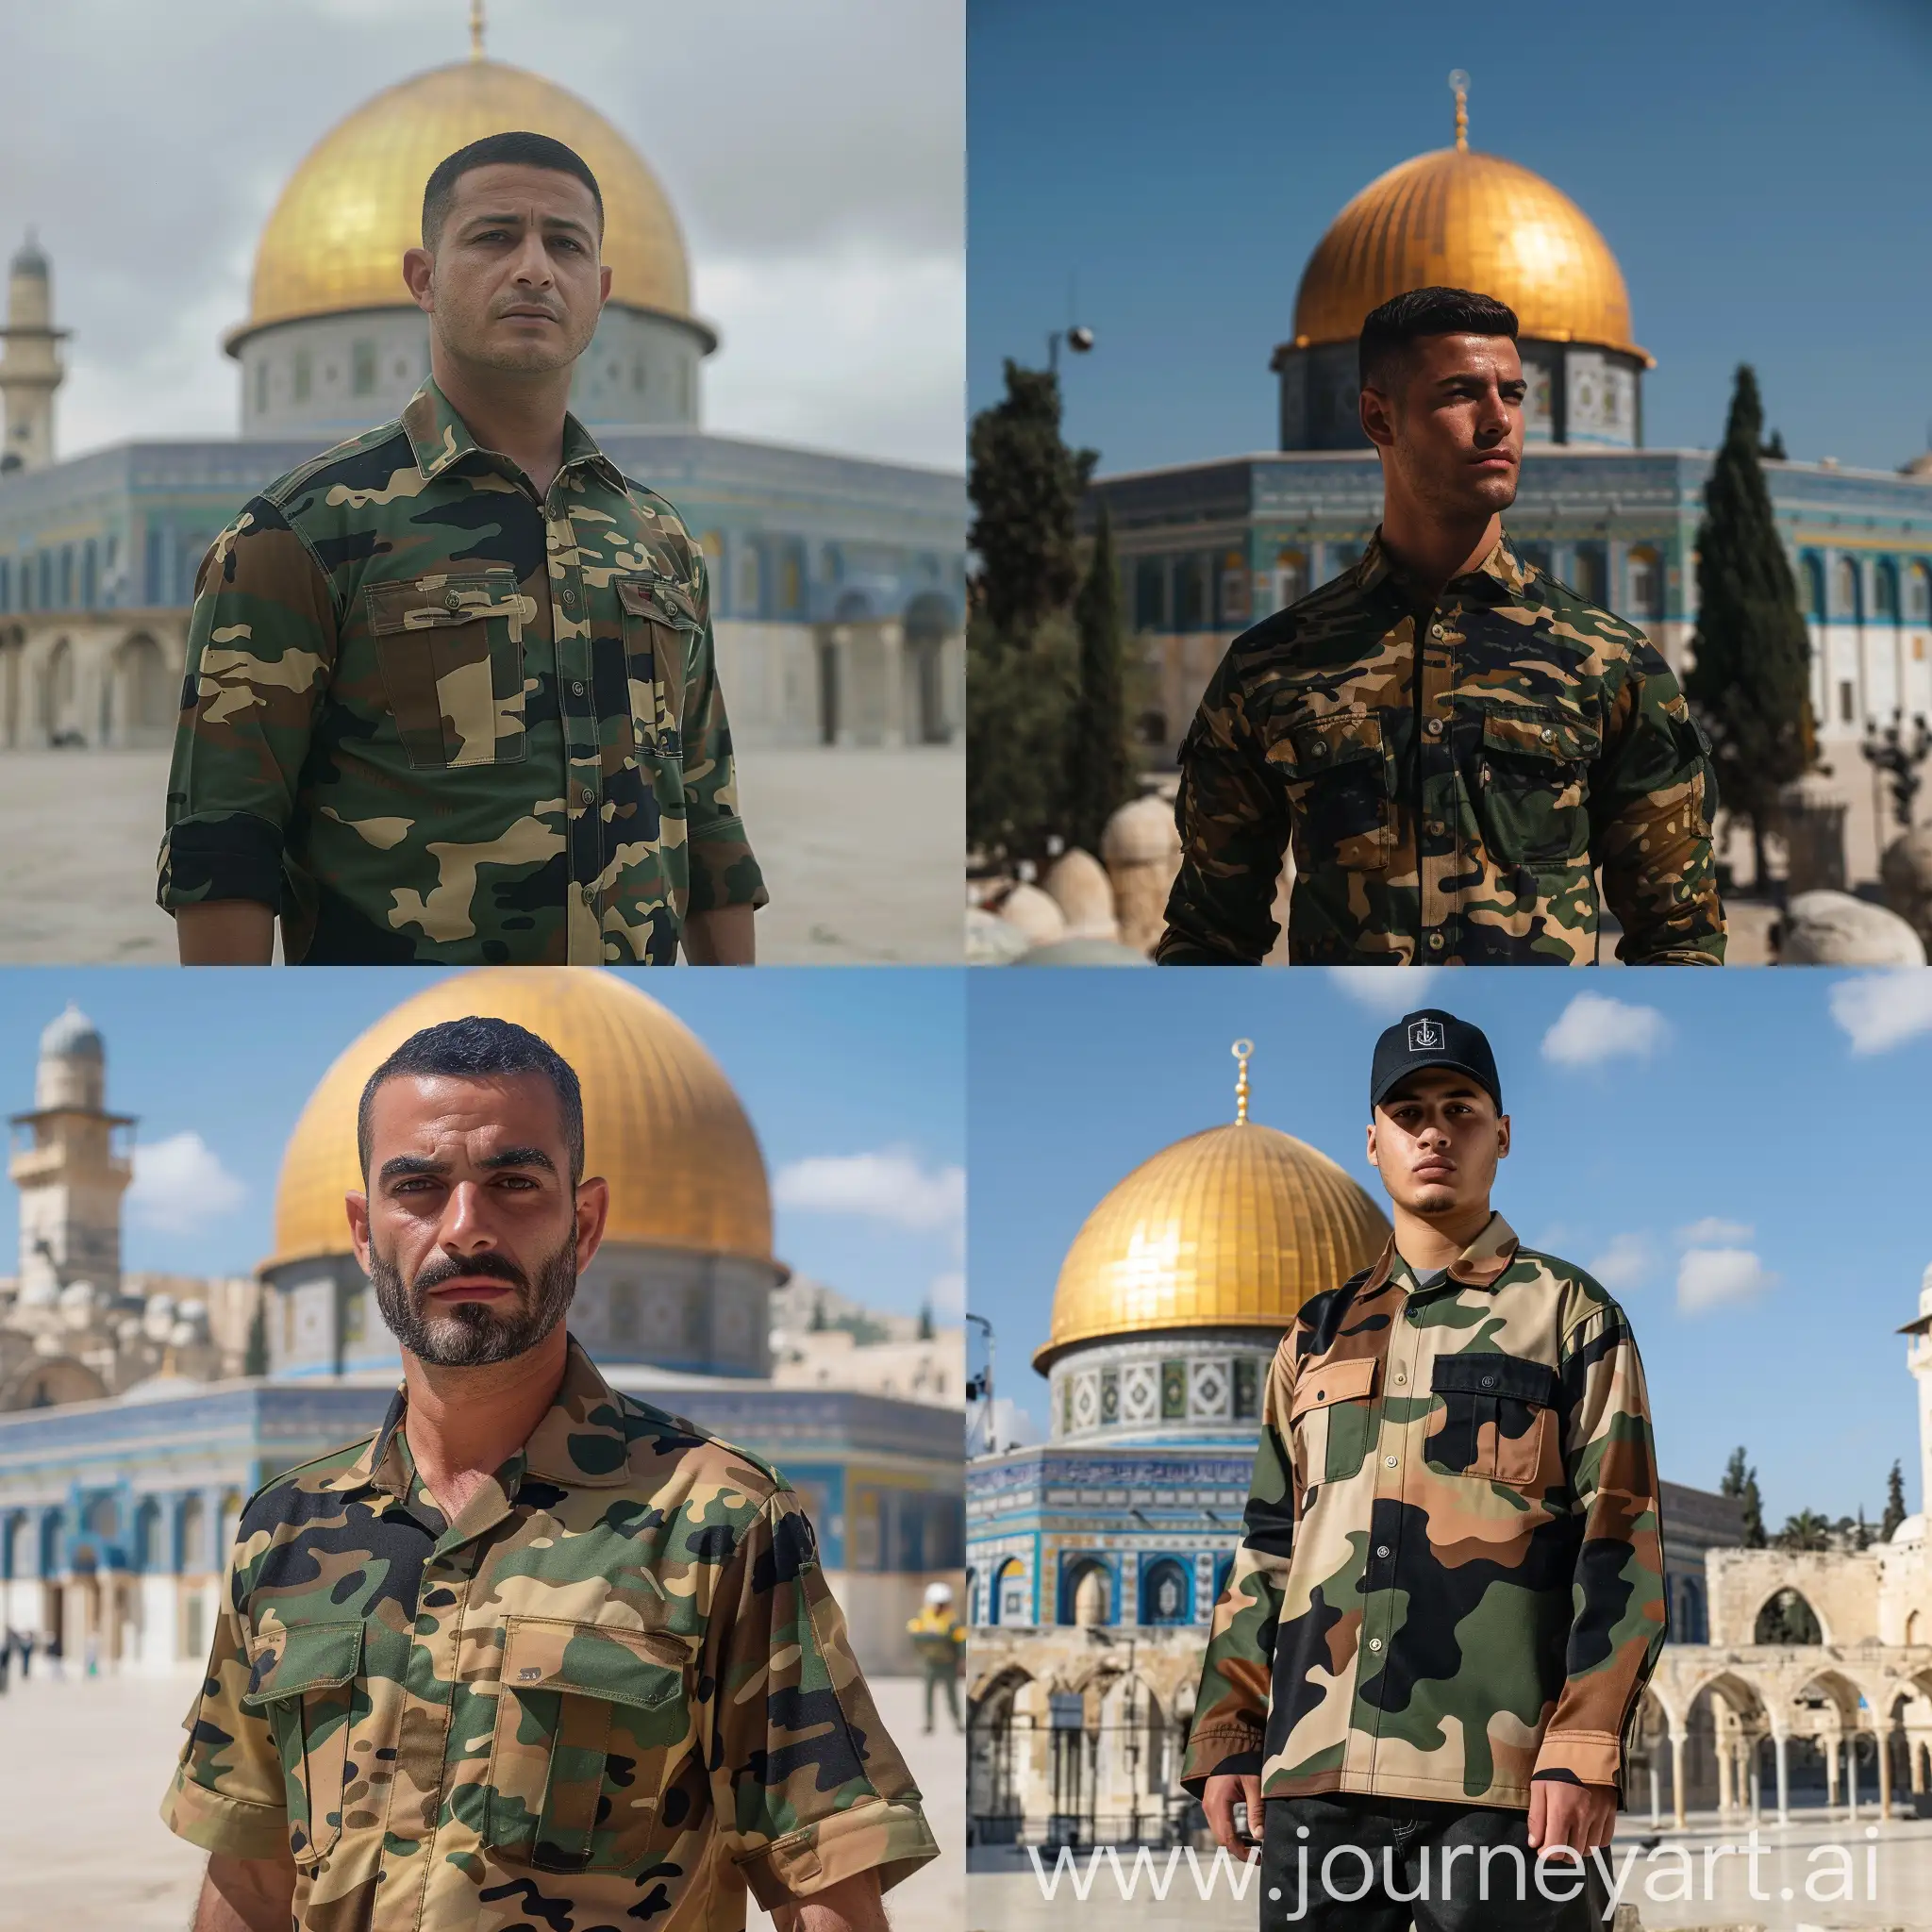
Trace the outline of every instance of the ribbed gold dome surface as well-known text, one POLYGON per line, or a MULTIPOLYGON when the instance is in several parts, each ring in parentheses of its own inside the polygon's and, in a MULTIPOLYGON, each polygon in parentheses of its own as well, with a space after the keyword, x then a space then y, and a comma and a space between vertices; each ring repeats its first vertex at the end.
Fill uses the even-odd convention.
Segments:
POLYGON ((1071 1343, 1156 1329, 1236 1326, 1286 1327, 1309 1296, 1339 1284, 1375 1257, 1390 1234, 1389 1223, 1366 1192, 1325 1155, 1285 1133, 1253 1123, 1214 1127, 1182 1140, 1145 1161, 1117 1185, 1090 1215, 1064 1258, 1056 1291, 1049 1340, 1033 1358, 1041 1370, 1071 1343))
POLYGON ((634 985, 598 969, 488 968, 441 980, 402 1004, 358 1038, 328 1069, 299 1118, 284 1156, 276 1196, 275 1257, 263 1265, 350 1251, 342 1197, 362 1188, 357 1147, 357 1109, 366 1078, 402 1041, 425 1025, 472 1014, 509 1019, 545 1039, 576 1070, 584 1103, 587 1173, 604 1175, 611 1191, 606 1240, 771 1260, 772 1228, 768 1180, 756 1135, 724 1073, 685 1024, 634 985))
POLYGON ((1500 157, 1453 147, 1419 156, 1390 170, 1357 195, 1339 214, 1307 264, 1297 296, 1294 324, 1296 346, 1355 341, 1369 311, 1398 293, 1432 285, 1457 287, 1491 295, 1515 309, 1523 337, 1596 344, 1644 356, 1632 340, 1627 292, 1618 263, 1594 225, 1574 203, 1536 174, 1500 157))
POLYGON ((405 249, 420 244, 422 198, 430 173, 448 155, 491 133, 525 129, 561 140, 582 156, 598 181, 607 215, 601 259, 613 270, 610 300, 681 317, 690 316, 689 261, 675 212, 656 176, 621 133, 579 97, 526 71, 486 59, 472 59, 418 74, 375 96, 325 135, 291 176, 263 230, 256 258, 249 319, 236 336, 278 321, 373 307, 410 306, 400 265, 405 249))

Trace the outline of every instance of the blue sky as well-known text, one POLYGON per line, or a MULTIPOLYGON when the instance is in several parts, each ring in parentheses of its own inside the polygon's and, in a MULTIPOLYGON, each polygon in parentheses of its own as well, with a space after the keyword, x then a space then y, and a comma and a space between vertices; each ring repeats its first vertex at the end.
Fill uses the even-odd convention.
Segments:
POLYGON ((1602 974, 1580 994, 1574 976, 1491 970, 1418 975, 1350 972, 969 975, 969 1300, 996 1325, 1001 1393, 1021 1399, 1043 1433, 1045 1383, 1026 1364, 1046 1333, 1058 1266, 1089 1211, 1136 1164, 1186 1134, 1233 1119, 1233 1039, 1254 1040, 1252 1117, 1319 1146, 1383 1202, 1363 1153, 1368 1063, 1378 1030, 1411 1006, 1440 1005, 1484 1026, 1494 1045, 1516 1142, 1493 1198, 1521 1236, 1597 1272, 1631 1312, 1651 1384, 1661 1465, 1667 1478, 1715 1489, 1733 1445, 1747 1445, 1774 1527, 1801 1507, 1879 1516, 1890 1461, 1903 1460, 1908 1507, 1919 1506, 1916 1406, 1898 1325, 1915 1316, 1921 1275, 1932 1260, 1924 1097, 1932 1077, 1932 974, 1862 975, 1813 972, 1602 974))
MULTIPOLYGON (((695 1031, 732 1080, 755 1125, 779 1192, 775 1245, 784 1260, 872 1306, 913 1313, 937 1282, 958 1281, 963 1130, 963 992, 954 973, 847 969, 633 975, 695 1031), (785 1173, 802 1163, 869 1157, 863 1164, 785 1173)), ((287 1135, 317 1080, 349 1041, 433 975, 383 969, 187 973, 20 967, 6 972, 0 1012, 0 1101, 8 1113, 29 1108, 39 1033, 71 998, 104 1032, 110 1107, 139 1116, 138 1144, 170 1147, 161 1164, 170 1187, 137 1185, 123 1220, 125 1267, 200 1274, 245 1273, 270 1252, 275 1183, 287 1135)), ((16 1193, 0 1184, 0 1273, 12 1274, 18 1240, 16 1193)))
POLYGON ((1538 171, 1583 208, 1622 262, 1638 341, 1658 359, 1644 382, 1647 443, 1708 447, 1720 437, 1735 363, 1752 360, 1792 456, 1889 469, 1924 447, 1932 381, 1923 348, 1932 300, 1932 251, 1924 247, 1925 100, 1932 78, 1932 11, 1919 0, 1633 1, 1613 10, 1510 3, 1472 15, 1407 0, 1363 9, 1277 0, 972 0, 968 19, 969 398, 976 410, 1000 394, 1002 357, 1043 362, 1045 332, 1067 322, 1070 275, 1097 349, 1066 361, 1069 439, 1100 449, 1104 473, 1275 447, 1273 346, 1291 335, 1295 287, 1313 245, 1346 201, 1391 165, 1454 138, 1449 70, 1471 73, 1471 143, 1538 171))

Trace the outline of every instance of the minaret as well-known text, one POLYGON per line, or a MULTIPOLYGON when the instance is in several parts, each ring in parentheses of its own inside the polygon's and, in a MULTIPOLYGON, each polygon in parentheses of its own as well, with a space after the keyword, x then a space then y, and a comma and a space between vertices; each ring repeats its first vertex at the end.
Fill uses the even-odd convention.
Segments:
POLYGON ((1909 1337, 1907 1365, 1917 1384, 1920 1439, 1920 1488, 1918 1509, 1921 1517, 1932 1522, 1932 1266, 1923 1275, 1919 1298, 1920 1315, 1898 1331, 1909 1337))
POLYGON ((113 1132, 134 1121, 105 1109, 105 1051, 101 1035, 72 1003, 42 1034, 33 1110, 10 1117, 13 1128, 29 1127, 33 1141, 13 1155, 9 1171, 20 1191, 20 1304, 48 1306, 70 1282, 86 1279, 110 1293, 119 1292, 121 1271, 119 1204, 132 1177, 131 1159, 114 1148, 113 1132))
POLYGON ((54 395, 65 375, 58 356, 57 342, 71 332, 52 327, 50 269, 30 230, 23 246, 9 264, 6 327, 0 330, 0 401, 4 404, 4 441, 0 441, 0 470, 43 468, 54 462, 54 395))

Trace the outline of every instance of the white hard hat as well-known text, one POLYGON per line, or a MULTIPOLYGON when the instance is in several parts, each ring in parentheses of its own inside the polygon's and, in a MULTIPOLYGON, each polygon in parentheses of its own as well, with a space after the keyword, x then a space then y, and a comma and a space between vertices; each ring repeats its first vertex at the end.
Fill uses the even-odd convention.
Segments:
POLYGON ((934 1581, 927 1586, 924 1592, 924 1601, 929 1605, 937 1606, 950 1603, 954 1597, 951 1586, 943 1581, 934 1581))

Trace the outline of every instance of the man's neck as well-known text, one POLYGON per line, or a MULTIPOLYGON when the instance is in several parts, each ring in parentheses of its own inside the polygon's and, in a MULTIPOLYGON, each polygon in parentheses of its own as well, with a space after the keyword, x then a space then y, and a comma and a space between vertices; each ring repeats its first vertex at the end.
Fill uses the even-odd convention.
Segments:
POLYGON ((1419 1275, 1448 1268, 1482 1232, 1493 1216, 1487 1201, 1478 1208, 1461 1210, 1445 1217, 1423 1217, 1396 1205, 1392 1215, 1396 1253, 1419 1275))
POLYGON ((1450 581, 1479 567, 1501 536, 1501 512, 1492 512, 1479 523, 1465 519, 1447 522, 1423 511, 1419 506, 1391 495, 1386 503, 1380 529, 1381 541, 1396 575, 1420 600, 1434 606, 1450 581))
POLYGON ((571 369, 520 375, 457 363, 432 334, 431 373, 443 396, 459 416, 479 447, 508 457, 526 474, 540 497, 545 497, 561 465, 571 369))
POLYGON ((567 1330, 560 1322, 542 1341, 524 1354, 502 1362, 474 1368, 449 1368, 427 1363, 406 1351, 403 1357, 407 1393, 405 1434, 420 1477, 447 1518, 453 1523, 483 1482, 526 1442, 554 1401, 564 1374, 568 1345, 567 1330))

